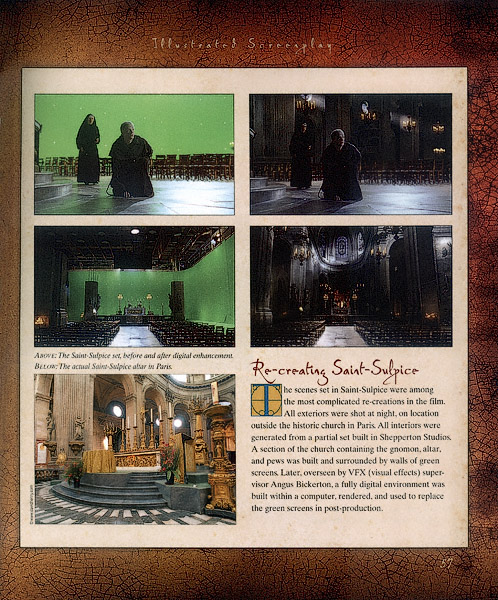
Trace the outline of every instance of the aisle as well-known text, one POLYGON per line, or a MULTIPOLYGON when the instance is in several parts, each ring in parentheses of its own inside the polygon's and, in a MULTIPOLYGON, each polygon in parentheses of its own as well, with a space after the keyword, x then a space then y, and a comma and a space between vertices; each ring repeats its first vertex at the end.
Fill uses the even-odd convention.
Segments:
POLYGON ((315 347, 352 347, 367 346, 366 342, 363 339, 355 330, 354 326, 326 326, 324 332, 315 345, 315 347))
POLYGON ((149 331, 148 325, 129 325, 125 326, 121 325, 116 336, 110 345, 110 347, 160 347, 162 345, 153 333, 149 331))

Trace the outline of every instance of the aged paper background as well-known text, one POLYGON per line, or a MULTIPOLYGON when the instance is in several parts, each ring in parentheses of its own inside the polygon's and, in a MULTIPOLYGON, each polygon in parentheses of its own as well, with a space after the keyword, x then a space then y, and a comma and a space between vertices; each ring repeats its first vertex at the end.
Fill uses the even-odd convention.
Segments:
MULTIPOLYGON (((237 524, 220 534, 219 528, 203 527, 201 536, 197 527, 168 527, 168 540, 160 527, 138 529, 134 526, 77 526, 78 546, 189 547, 419 547, 466 546, 467 538, 467 314, 464 310, 467 286, 466 267, 467 227, 466 184, 466 69, 432 69, 297 69, 277 70, 213 69, 208 72, 178 69, 174 71, 97 69, 25 69, 23 73, 23 154, 21 196, 23 251, 21 288, 21 373, 35 373, 35 350, 32 345, 33 285, 33 225, 119 225, 139 226, 157 224, 235 225, 236 255, 236 346, 233 360, 171 360, 172 373, 189 372, 209 373, 219 371, 236 374, 237 472, 237 524), (273 367, 303 367, 306 360, 327 370, 337 357, 347 364, 395 358, 397 364, 416 366, 420 371, 417 377, 400 377, 398 385, 434 387, 436 395, 445 399, 447 409, 441 433, 451 433, 452 443, 445 451, 446 501, 413 506, 406 502, 394 502, 383 513, 313 514, 263 514, 251 512, 251 467, 251 438, 253 418, 249 417, 250 383, 265 383, 261 377, 255 378, 251 364, 258 359, 273 367), (453 238, 453 295, 462 302, 453 311, 453 346, 449 348, 250 348, 249 300, 250 296, 249 250, 249 225, 283 225, 410 225, 451 225, 453 238), (305 88, 328 93, 452 93, 453 140, 452 215, 393 215, 281 216, 249 217, 249 114, 249 93, 288 93, 305 88), (110 93, 118 87, 124 93, 234 93, 235 123, 235 183, 236 213, 234 217, 122 216, 33 216, 33 136, 34 94, 39 93, 110 93), (421 526, 423 520, 431 522, 430 528, 421 526)), ((32 379, 21 379, 21 542, 23 546, 74 546, 75 526, 30 524, 30 493, 33 481, 32 448, 34 413, 34 392, 32 379)), ((379 377, 338 377, 330 385, 380 385, 379 377)), ((316 386, 316 377, 283 376, 276 380, 287 387, 316 386)))
POLYGON ((1 163, 4 235, 2 239, 2 287, 5 309, 2 314, 2 367, 3 414, 1 434, 2 544, 0 593, 6 598, 56 598, 74 596, 93 598, 265 597, 366 598, 493 598, 498 592, 496 560, 496 409, 494 403, 496 380, 496 274, 493 261, 496 233, 496 192, 492 184, 496 176, 496 135, 492 110, 496 103, 496 60, 494 52, 496 17, 495 3, 331 3, 319 9, 295 3, 249 3, 236 11, 224 2, 180 3, 168 12, 157 2, 10 2, 2 8, 1 126, 9 151, 1 163), (19 547, 19 391, 18 346, 19 268, 20 96, 21 68, 34 66, 207 67, 289 67, 336 67, 467 66, 469 92, 470 358, 470 536, 468 549, 284 550, 243 550, 23 549, 19 547), (239 36, 309 40, 314 35, 330 41, 332 51, 297 54, 291 49, 254 53, 240 44, 229 54, 194 50, 158 54, 150 39, 162 35, 207 40, 227 34, 239 36))

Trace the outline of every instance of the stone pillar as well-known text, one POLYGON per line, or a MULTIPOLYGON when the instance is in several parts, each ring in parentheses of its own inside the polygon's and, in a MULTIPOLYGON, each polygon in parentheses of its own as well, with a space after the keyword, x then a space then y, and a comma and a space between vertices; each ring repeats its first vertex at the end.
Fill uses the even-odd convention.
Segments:
POLYGON ((81 450, 92 450, 93 416, 94 382, 95 375, 55 375, 54 383, 53 415, 55 419, 58 452, 64 449, 69 461, 74 461, 81 457, 81 450), (76 424, 76 419, 82 419, 83 427, 80 431, 82 445, 75 454, 69 444, 74 441, 78 430, 76 424))
POLYGON ((85 289, 84 312, 84 320, 87 321, 96 320, 97 316, 97 311, 99 306, 98 291, 98 281, 85 281, 85 289))
POLYGON ((407 304, 406 317, 409 322, 419 322, 421 317, 421 299, 420 276, 417 235, 417 228, 412 226, 403 227, 404 252, 406 271, 406 286, 407 284, 406 296, 407 304))
POLYGON ((35 395, 35 436, 37 440, 48 440, 49 435, 47 429, 47 419, 51 397, 45 395, 38 392, 35 395))
POLYGON ((273 227, 251 227, 251 291, 253 310, 253 325, 258 326, 271 325, 273 320, 272 312, 270 307, 271 293, 271 280, 274 231, 273 227))
POLYGON ((175 321, 181 321, 185 320, 184 303, 184 281, 171 281, 171 291, 169 303, 171 311, 171 319, 175 321))

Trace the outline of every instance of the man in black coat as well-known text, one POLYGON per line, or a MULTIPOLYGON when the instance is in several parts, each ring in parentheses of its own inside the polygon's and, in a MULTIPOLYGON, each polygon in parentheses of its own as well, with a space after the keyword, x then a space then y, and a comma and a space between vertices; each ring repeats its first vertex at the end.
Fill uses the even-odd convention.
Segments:
POLYGON ((154 193, 148 171, 149 163, 153 150, 146 140, 136 135, 133 123, 124 121, 121 126, 121 135, 113 144, 109 153, 112 158, 112 176, 110 184, 113 190, 113 196, 128 198, 133 197, 152 197, 154 193))
POLYGON ((322 157, 323 177, 322 189, 324 196, 323 200, 350 201, 358 201, 362 199, 362 194, 358 179, 358 175, 361 159, 361 155, 357 148, 352 144, 345 141, 345 133, 340 129, 335 129, 331 134, 331 142, 325 150, 322 157))

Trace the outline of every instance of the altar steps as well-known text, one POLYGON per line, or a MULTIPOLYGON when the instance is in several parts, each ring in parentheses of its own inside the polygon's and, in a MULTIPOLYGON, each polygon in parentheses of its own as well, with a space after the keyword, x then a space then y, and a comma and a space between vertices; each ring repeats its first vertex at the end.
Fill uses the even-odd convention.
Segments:
POLYGON ((85 504, 96 506, 119 508, 166 508, 167 503, 159 489, 156 482, 164 482, 165 477, 151 474, 137 475, 129 475, 125 480, 125 485, 105 485, 105 481, 111 481, 112 475, 105 475, 102 479, 102 484, 95 484, 95 474, 93 474, 91 483, 84 481, 84 476, 79 488, 75 488, 66 482, 57 485, 52 488, 55 495, 69 501, 73 500, 85 504))

